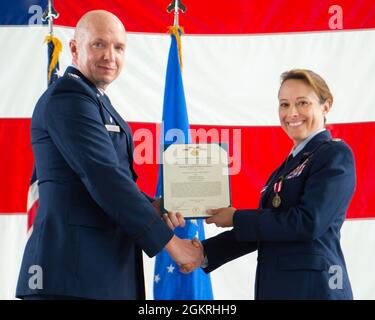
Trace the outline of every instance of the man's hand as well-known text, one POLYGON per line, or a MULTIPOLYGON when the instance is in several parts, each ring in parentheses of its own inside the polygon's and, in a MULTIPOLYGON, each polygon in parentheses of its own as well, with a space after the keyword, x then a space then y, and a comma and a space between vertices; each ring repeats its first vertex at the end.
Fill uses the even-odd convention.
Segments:
POLYGON ((199 245, 193 241, 186 239, 185 240, 181 239, 174 235, 168 244, 167 244, 165 248, 170 255, 172 259, 176 261, 176 262, 181 268, 180 270, 183 272, 191 272, 202 264, 204 260, 203 248, 198 240, 199 245))
POLYGON ((201 261, 197 261, 197 263, 192 263, 181 265, 180 270, 181 272, 186 273, 190 273, 192 272, 202 265, 204 258, 204 250, 202 245, 198 238, 194 238, 191 241, 194 247, 195 247, 201 250, 203 255, 203 260, 201 261))
POLYGON ((207 217, 206 222, 208 224, 212 224, 213 222, 216 226, 221 227, 229 227, 233 226, 233 216, 236 209, 232 207, 227 207, 229 208, 209 209, 208 208, 207 213, 212 216, 208 218, 207 217))
POLYGON ((185 225, 185 220, 183 216, 180 212, 173 212, 169 211, 168 213, 163 214, 163 219, 166 224, 173 230, 176 227, 184 227, 185 225))
MULTIPOLYGON (((185 225, 185 220, 181 213, 179 212, 174 212, 170 211, 167 213, 163 213, 162 218, 164 221, 172 230, 177 227, 184 227, 185 225)), ((161 206, 162 198, 158 198, 158 199, 152 202, 152 204, 156 212, 160 215, 162 214, 161 209, 161 206)))

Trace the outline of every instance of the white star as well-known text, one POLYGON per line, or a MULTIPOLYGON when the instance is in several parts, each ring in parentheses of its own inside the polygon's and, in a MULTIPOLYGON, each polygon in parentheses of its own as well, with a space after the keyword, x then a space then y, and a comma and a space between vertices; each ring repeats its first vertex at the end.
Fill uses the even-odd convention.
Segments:
POLYGON ((60 77, 63 75, 61 70, 56 68, 55 71, 55 72, 59 78, 60 77))
POLYGON ((157 284, 161 279, 160 277, 158 273, 154 278, 154 280, 157 284))
POLYGON ((168 267, 167 265, 168 273, 173 273, 175 268, 171 263, 168 267))

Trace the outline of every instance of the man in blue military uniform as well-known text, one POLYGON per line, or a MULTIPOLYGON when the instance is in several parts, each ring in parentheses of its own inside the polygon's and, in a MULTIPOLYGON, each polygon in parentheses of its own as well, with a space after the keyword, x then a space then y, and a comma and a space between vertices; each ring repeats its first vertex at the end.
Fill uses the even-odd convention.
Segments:
MULTIPOLYGON (((220 234, 203 242, 206 260, 201 262, 205 272, 210 272, 227 262, 258 249, 258 260, 255 289, 255 299, 352 299, 352 292, 344 258, 340 244, 340 230, 345 218, 347 209, 355 189, 355 167, 352 151, 344 141, 332 139, 330 133, 324 128, 326 115, 330 110, 333 100, 332 94, 324 80, 311 70, 298 69, 283 73, 279 95, 279 116, 282 127, 294 144, 291 154, 273 173, 263 189, 258 209, 245 209, 223 208, 209 211, 212 215, 207 221, 221 227, 234 226, 232 230, 220 234)), ((188 272, 198 265, 187 265, 182 268, 188 272)), ((194 239, 197 248, 201 244, 194 239)))
POLYGON ((187 240, 182 240, 176 237, 167 225, 181 227, 184 223, 182 216, 172 213, 165 217, 165 223, 157 212, 158 202, 141 192, 136 185, 137 176, 133 168, 133 143, 130 128, 115 110, 105 93, 105 89, 121 73, 126 45, 126 36, 124 27, 118 18, 106 11, 93 11, 84 15, 78 22, 74 37, 70 44, 73 66, 67 68, 64 76, 51 85, 38 101, 32 117, 31 134, 37 174, 39 182, 40 204, 30 238, 27 243, 20 272, 16 296, 27 299, 49 299, 74 298, 97 299, 141 299, 145 298, 142 258, 142 250, 152 257, 165 247, 172 257, 181 264, 202 254, 187 240), (33 270, 40 270, 42 279, 39 286, 32 286, 33 270))

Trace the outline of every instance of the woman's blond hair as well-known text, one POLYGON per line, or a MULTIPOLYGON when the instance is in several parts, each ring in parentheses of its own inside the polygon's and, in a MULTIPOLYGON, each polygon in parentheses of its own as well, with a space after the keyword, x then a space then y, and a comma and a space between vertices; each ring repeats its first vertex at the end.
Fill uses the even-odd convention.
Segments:
POLYGON ((319 98, 319 103, 322 104, 329 100, 332 105, 333 101, 333 96, 326 82, 321 76, 310 70, 304 69, 295 69, 282 73, 281 78, 281 85, 286 81, 292 79, 305 81, 304 82, 310 86, 319 98))

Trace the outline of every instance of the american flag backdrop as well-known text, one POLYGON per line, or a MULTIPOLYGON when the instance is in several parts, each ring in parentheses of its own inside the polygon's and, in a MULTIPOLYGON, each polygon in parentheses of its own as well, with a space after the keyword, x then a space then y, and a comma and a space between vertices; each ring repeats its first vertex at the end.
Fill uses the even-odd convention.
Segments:
MULTIPOLYGON (((375 176, 373 162, 375 158, 375 88, 375 4, 373 0, 268 0, 202 1, 184 0, 187 12, 180 16, 180 24, 184 26, 183 51, 184 70, 183 77, 186 102, 193 137, 201 128, 212 134, 211 140, 221 140, 228 143, 232 164, 231 188, 233 206, 237 208, 257 207, 260 192, 270 173, 288 154, 292 145, 279 126, 277 110, 277 95, 280 73, 293 68, 305 68, 314 70, 326 80, 334 95, 334 105, 326 120, 333 136, 345 140, 352 148, 356 159, 357 187, 341 233, 342 243, 355 298, 362 299, 375 299, 375 255, 375 176)), ((35 103, 46 87, 46 69, 47 61, 45 37, 48 33, 47 26, 41 24, 41 16, 47 4, 46 0, 1 1, 0 6, 1 74, 0 129, 0 299, 13 299, 21 259, 27 235, 27 199, 33 162, 30 140, 30 120, 35 103)), ((153 161, 136 164, 140 188, 152 196, 156 188, 158 170, 157 157, 167 61, 170 39, 167 28, 173 21, 173 16, 165 12, 170 0, 129 1, 125 0, 55 0, 54 5, 60 16, 55 22, 54 34, 62 41, 63 49, 59 61, 62 72, 71 63, 68 42, 73 36, 74 26, 82 14, 93 9, 106 9, 117 15, 123 22, 129 34, 123 73, 108 89, 109 96, 119 112, 131 125, 134 135, 136 157, 145 139, 153 140, 153 161)), ((211 275, 214 299, 252 299, 256 264, 256 252, 225 265, 211 275)), ((154 275, 154 259, 145 258, 146 286, 148 298, 152 298, 154 275)), ((206 238, 223 231, 213 226, 205 225, 206 238)))

